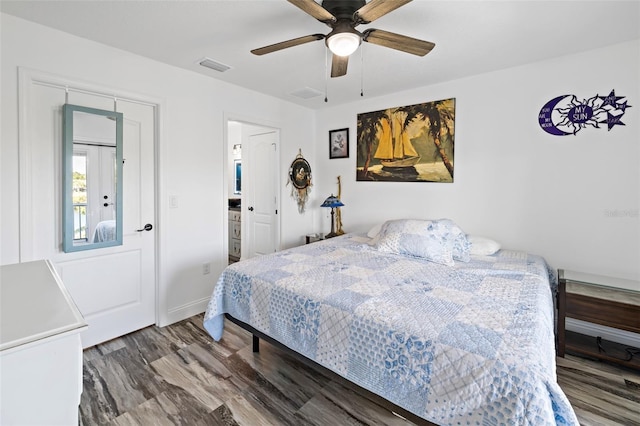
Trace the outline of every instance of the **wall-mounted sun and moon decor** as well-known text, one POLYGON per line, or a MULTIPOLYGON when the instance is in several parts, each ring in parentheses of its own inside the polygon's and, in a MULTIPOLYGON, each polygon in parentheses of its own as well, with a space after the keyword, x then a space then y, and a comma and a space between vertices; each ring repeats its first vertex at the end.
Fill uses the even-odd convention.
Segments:
POLYGON ((611 90, 609 94, 605 96, 596 95, 580 102, 575 95, 561 95, 550 100, 541 109, 538 118, 540 127, 547 133, 558 136, 575 135, 581 130, 587 127, 600 128, 600 124, 606 124, 609 131, 617 125, 626 125, 621 120, 627 108, 631 107, 626 100, 622 101, 626 96, 615 96, 615 90, 611 90))

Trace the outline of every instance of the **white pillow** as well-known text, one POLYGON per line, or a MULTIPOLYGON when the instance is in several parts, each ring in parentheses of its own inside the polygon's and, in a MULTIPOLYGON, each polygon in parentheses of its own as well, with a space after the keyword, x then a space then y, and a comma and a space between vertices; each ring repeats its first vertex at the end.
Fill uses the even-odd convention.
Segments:
POLYGON ((383 224, 378 224, 374 226, 368 231, 367 236, 370 238, 375 238, 379 234, 383 224))
POLYGON ((470 252, 471 255, 492 255, 496 253, 501 247, 500 243, 488 238, 479 236, 469 235, 468 234, 467 239, 471 243, 470 252))
POLYGON ((382 224, 378 224, 371 228, 367 234, 367 236, 372 239, 367 243, 371 246, 376 247, 380 238, 380 233, 382 226, 383 228, 384 223, 382 224))

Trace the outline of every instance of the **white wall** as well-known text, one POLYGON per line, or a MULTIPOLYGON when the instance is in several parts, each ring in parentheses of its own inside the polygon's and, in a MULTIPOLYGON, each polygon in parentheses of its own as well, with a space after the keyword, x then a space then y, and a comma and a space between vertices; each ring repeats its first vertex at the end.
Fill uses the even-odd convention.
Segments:
MULTIPOLYGON (((226 162, 224 142, 225 115, 236 115, 248 118, 253 122, 268 124, 281 129, 281 164, 289 164, 300 148, 309 153, 313 150, 313 111, 212 79, 22 20, 6 14, 1 14, 1 88, 2 92, 1 151, 0 265, 20 262, 19 245, 18 94, 18 67, 25 67, 79 81, 101 85, 162 100, 161 144, 159 148, 159 218, 156 224, 159 234, 160 251, 159 256, 160 320, 164 325, 203 310, 219 274, 226 263, 226 248, 227 206, 223 172, 226 162), (213 262, 211 275, 202 275, 203 262, 213 262), (169 209, 169 197, 176 197, 178 207, 169 209)), ((299 215, 284 186, 287 173, 283 167, 280 178, 283 183, 282 221, 287 224, 283 229, 282 241, 284 246, 298 244, 301 238, 312 227, 313 215, 299 215)), ((56 220, 44 216, 41 220, 56 220)))
MULTIPOLYGON (((316 180, 316 190, 325 196, 336 191, 336 176, 341 175, 343 181, 342 214, 345 231, 365 231, 373 225, 386 219, 403 217, 452 218, 467 232, 496 238, 505 247, 543 255, 554 268, 562 268, 640 280, 640 41, 634 41, 578 54, 376 98, 371 98, 321 111, 317 115, 317 169, 322 171, 322 177, 316 180), (356 118, 359 113, 456 97, 455 183, 409 183, 355 182, 356 118), (613 88, 617 96, 626 96, 629 106, 622 121, 626 124, 608 131, 605 123, 600 129, 586 128, 574 136, 553 136, 542 131, 537 120, 540 109, 547 101, 559 95, 574 94, 581 100, 597 95, 607 95, 613 88), (329 160, 326 151, 327 131, 344 127, 350 128, 350 158, 329 160)), ((315 230, 327 232, 330 226, 327 214, 319 214, 315 230)))

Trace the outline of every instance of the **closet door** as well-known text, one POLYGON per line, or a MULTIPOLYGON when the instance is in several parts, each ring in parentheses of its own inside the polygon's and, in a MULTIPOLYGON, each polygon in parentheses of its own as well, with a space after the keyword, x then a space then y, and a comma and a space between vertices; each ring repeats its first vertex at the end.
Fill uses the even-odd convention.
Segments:
MULTIPOLYGON (((81 336, 83 347, 87 347, 156 323, 155 206, 155 105, 116 99, 115 108, 124 115, 123 144, 123 245, 65 253, 62 249, 62 105, 67 102, 72 104, 107 110, 114 110, 114 99, 84 92, 73 92, 73 83, 67 96, 63 84, 59 86, 55 78, 41 77, 24 76, 26 92, 21 98, 21 110, 26 112, 21 117, 21 165, 24 172, 21 176, 21 211, 26 212, 21 218, 21 262, 40 259, 51 259, 89 327, 81 336), (143 229, 147 223, 153 225, 149 231, 143 229), (40 84, 41 79, 45 79, 49 85, 40 84)), ((104 159, 104 165, 110 166, 110 159, 104 159)), ((109 203, 110 197, 100 205, 109 203)), ((99 188, 103 192, 110 188, 99 188)))

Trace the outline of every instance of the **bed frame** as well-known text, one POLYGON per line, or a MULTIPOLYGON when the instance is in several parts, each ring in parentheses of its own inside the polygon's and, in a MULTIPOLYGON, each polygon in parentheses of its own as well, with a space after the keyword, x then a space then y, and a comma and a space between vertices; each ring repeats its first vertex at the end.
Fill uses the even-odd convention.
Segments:
POLYGON ((404 418, 420 426, 438 426, 422 418, 370 391, 346 379, 338 374, 301 354, 291 349, 269 336, 247 324, 235 318, 228 314, 224 316, 232 322, 252 334, 253 353, 259 352, 259 344, 260 338, 279 349, 285 352, 306 366, 311 368, 326 376, 332 380, 366 398, 394 414, 404 418))

